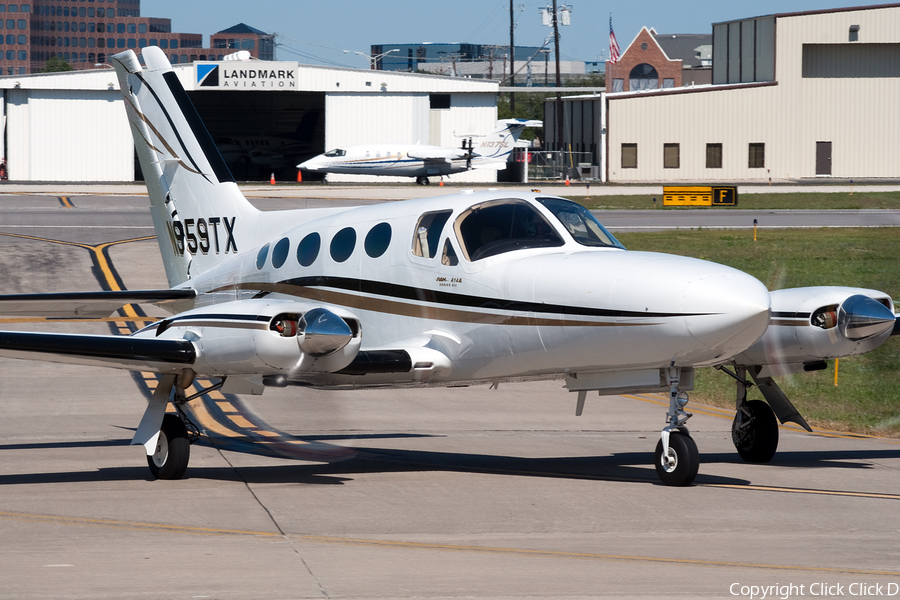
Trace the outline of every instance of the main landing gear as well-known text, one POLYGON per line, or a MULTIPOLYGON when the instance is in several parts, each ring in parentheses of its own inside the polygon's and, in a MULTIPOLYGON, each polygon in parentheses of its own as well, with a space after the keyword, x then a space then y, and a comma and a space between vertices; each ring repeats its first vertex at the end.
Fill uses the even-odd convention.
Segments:
POLYGON ((684 424, 692 415, 683 410, 689 400, 687 393, 679 391, 678 385, 680 381, 680 368, 672 366, 667 369, 668 382, 670 387, 667 420, 668 426, 662 430, 660 439, 655 450, 655 469, 660 479, 664 484, 674 486, 686 486, 692 483, 699 470, 699 453, 696 445, 684 424))
POLYGON ((417 176, 416 181, 417 185, 424 185, 426 186, 430 184, 430 182, 427 176, 417 176))
POLYGON ((760 400, 747 400, 747 391, 753 384, 746 379, 746 368, 738 367, 735 373, 722 369, 737 381, 736 413, 732 425, 732 441, 742 459, 751 463, 767 463, 773 458, 776 452, 779 438, 778 425, 775 414, 769 404, 760 400))
POLYGON ((185 403, 199 396, 219 388, 223 385, 224 380, 198 392, 187 398, 184 390, 193 384, 194 376, 193 371, 187 370, 179 375, 167 374, 160 377, 157 387, 149 401, 148 406, 132 441, 132 445, 143 445, 146 450, 148 466, 154 478, 171 480, 183 478, 190 460, 190 445, 200 438, 200 431, 190 420, 182 408, 185 403), (177 413, 166 413, 171 397, 171 401, 177 413))

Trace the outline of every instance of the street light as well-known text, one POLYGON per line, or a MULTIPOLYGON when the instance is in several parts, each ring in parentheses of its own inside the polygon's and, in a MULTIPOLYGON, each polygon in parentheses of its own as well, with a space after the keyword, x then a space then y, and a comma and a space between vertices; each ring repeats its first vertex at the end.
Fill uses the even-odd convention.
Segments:
POLYGON ((362 56, 366 57, 370 62, 370 69, 375 71, 376 67, 377 61, 392 52, 399 52, 399 49, 392 49, 377 55, 373 56, 363 52, 355 51, 343 50, 343 53, 353 53, 362 56))

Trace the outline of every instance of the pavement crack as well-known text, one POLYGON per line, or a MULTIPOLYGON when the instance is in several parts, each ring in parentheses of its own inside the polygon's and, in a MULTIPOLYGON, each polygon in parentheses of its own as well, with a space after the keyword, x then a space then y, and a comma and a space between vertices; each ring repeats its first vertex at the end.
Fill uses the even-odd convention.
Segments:
POLYGON ((287 535, 270 510, 255 492, 248 482, 241 474, 239 470, 227 457, 220 448, 215 448, 218 453, 242 483, 246 489, 259 506, 263 509, 280 536, 286 541, 301 563, 320 591, 323 598, 330 598, 329 594, 302 555, 291 537, 287 535))

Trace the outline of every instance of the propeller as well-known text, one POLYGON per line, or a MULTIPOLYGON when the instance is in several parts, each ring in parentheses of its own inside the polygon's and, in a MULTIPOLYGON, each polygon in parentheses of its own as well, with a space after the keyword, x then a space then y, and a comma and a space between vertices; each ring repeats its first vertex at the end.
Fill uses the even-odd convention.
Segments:
POLYGON ((473 156, 473 144, 471 136, 468 140, 468 148, 466 148, 466 142, 464 139, 462 148, 465 150, 468 150, 466 157, 466 166, 467 170, 470 170, 473 156))

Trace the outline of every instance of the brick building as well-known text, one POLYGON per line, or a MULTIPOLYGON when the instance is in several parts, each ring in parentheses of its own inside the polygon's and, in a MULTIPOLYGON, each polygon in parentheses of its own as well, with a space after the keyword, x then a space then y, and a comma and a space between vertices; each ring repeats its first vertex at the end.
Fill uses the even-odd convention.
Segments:
POLYGON ((635 91, 651 89, 682 87, 683 60, 670 58, 659 44, 653 32, 644 26, 616 63, 607 62, 606 71, 607 91, 612 92, 635 91))
POLYGON ((51 57, 60 56, 77 70, 91 69, 108 62, 109 56, 129 48, 134 49, 155 45, 165 50, 172 64, 189 63, 198 60, 221 60, 234 44, 250 51, 252 56, 260 58, 260 47, 267 49, 271 60, 272 36, 244 25, 235 26, 241 31, 226 35, 218 47, 203 48, 203 34, 172 32, 171 19, 140 17, 140 0, 34 0, 24 3, 6 3, 0 0, 0 74, 5 75, 36 73, 41 71, 51 57))

